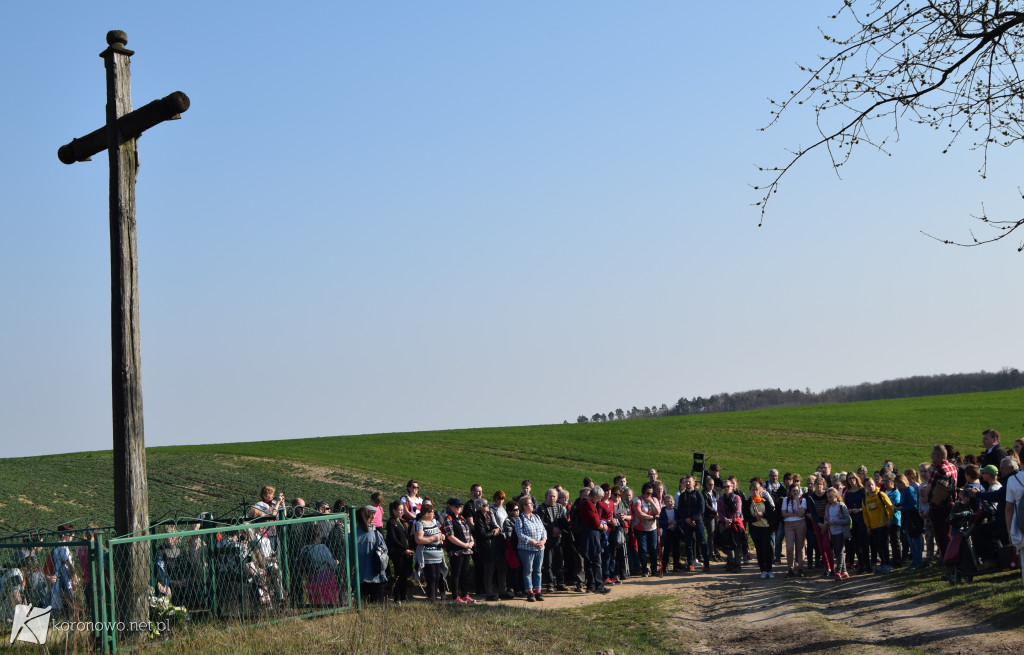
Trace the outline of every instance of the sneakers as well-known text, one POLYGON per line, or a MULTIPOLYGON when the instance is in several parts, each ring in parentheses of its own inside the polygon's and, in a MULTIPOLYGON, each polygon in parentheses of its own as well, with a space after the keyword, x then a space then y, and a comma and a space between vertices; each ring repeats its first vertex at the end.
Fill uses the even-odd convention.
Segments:
POLYGON ((876 572, 878 574, 886 574, 891 573, 891 567, 888 565, 881 565, 877 567, 876 572))
POLYGON ((843 579, 842 573, 838 572, 837 571, 834 575, 834 579, 837 581, 839 581, 843 579))
POLYGON ((799 577, 805 577, 805 573, 804 569, 801 568, 797 570, 796 576, 799 577))
POLYGON ((769 571, 767 574, 767 578, 770 579, 774 579, 775 577, 773 572, 769 571))
POLYGON ((535 598, 533 593, 532 591, 526 593, 526 598, 527 602, 535 602, 535 598))
POLYGON ((709 563, 705 563, 703 566, 703 572, 708 573, 706 572, 710 572, 710 565, 709 563))
POLYGON ((848 579, 850 576, 848 572, 846 571, 844 571, 841 573, 842 579, 848 579))
POLYGON ((792 578, 796 577, 796 573, 793 569, 789 569, 786 575, 786 578, 792 578))
POLYGON ((562 584, 558 584, 555 588, 556 591, 565 592, 569 591, 569 589, 566 585, 562 584))
POLYGON ((455 602, 459 604, 465 604, 466 602, 463 597, 456 596, 455 598, 455 602))
POLYGON ((767 579, 768 575, 767 576, 767 572, 763 571, 760 574, 760 579, 767 579))
POLYGON ((474 599, 467 594, 463 597, 463 602, 467 603, 468 604, 472 604, 476 602, 475 599, 474 599))
POLYGON ((604 583, 605 585, 614 584, 614 581, 611 577, 604 579, 604 583))
POLYGON ((537 591, 534 595, 534 599, 537 601, 543 601, 545 600, 541 592, 537 591))
MULTIPOLYGON (((695 568, 693 564, 688 564, 686 568, 687 572, 692 572, 696 569, 695 568)), ((707 565, 705 565, 705 570, 707 570, 707 565)))

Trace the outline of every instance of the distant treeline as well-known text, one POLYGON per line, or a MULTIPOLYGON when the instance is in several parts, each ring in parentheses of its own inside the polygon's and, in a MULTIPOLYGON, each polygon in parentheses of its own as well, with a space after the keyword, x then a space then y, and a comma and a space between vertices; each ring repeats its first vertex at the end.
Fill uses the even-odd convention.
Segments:
POLYGON ((816 393, 809 389, 801 390, 762 389, 733 393, 716 394, 709 397, 681 398, 671 407, 664 404, 639 408, 635 406, 627 411, 617 409, 604 413, 596 413, 589 417, 581 415, 576 418, 577 423, 601 422, 656 417, 790 407, 808 405, 943 395, 965 393, 1010 390, 1024 388, 1024 375, 1017 368, 1004 368, 998 372, 986 372, 916 376, 850 386, 839 386, 816 393))

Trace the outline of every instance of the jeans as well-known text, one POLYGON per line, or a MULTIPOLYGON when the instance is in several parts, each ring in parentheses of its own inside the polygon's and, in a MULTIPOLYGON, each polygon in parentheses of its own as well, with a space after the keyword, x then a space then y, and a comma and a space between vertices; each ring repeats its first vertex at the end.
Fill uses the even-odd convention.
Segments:
POLYGON ((658 565, 657 556, 657 533, 654 531, 647 531, 635 530, 638 548, 638 564, 641 574, 648 572, 648 563, 652 573, 656 573, 658 565))
POLYGON ((846 566, 845 543, 845 539, 843 533, 837 534, 830 534, 831 547, 834 561, 834 570, 838 573, 843 573, 847 572, 846 566))
POLYGON ((604 587, 602 575, 602 557, 598 557, 591 560, 585 558, 585 563, 587 583, 588 588, 596 591, 604 587))
POLYGON ((706 541, 708 545, 710 555, 717 561, 719 558, 718 547, 716 543, 716 539, 717 517, 705 517, 704 525, 706 541))
POLYGON ((608 579, 613 578, 616 574, 616 551, 619 547, 614 544, 614 530, 607 539, 604 547, 602 561, 604 579, 608 579))
POLYGON ((908 533, 907 539, 912 560, 912 565, 916 568, 921 568, 923 565, 923 559, 924 539, 923 534, 912 538, 908 533))
POLYGON ((686 545, 686 556, 688 565, 694 564, 694 539, 698 540, 703 563, 707 564, 709 561, 709 550, 704 523, 698 522, 692 526, 682 523, 682 537, 683 541, 686 545))
POLYGON ((535 591, 539 592, 542 588, 541 578, 541 574, 543 559, 543 550, 539 551, 531 550, 520 548, 518 552, 522 566, 525 591, 528 593, 535 591))

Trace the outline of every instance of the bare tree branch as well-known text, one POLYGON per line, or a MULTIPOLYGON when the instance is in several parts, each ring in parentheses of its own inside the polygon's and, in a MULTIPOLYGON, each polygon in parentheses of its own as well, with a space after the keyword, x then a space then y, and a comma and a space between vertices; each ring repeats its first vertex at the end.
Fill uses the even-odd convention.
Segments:
MULTIPOLYGON (((773 109, 765 130, 777 124, 783 113, 807 104, 814 113, 819 136, 811 145, 794 150, 782 165, 757 168, 769 177, 767 183, 753 187, 763 195, 755 205, 760 207, 762 225, 770 198, 778 191, 782 179, 806 154, 824 147, 836 171, 849 160, 855 147, 865 145, 887 154, 888 139, 900 140, 900 119, 935 129, 947 129, 951 135, 943 154, 962 136, 972 134, 971 149, 981 149, 980 176, 986 177, 990 145, 1008 147, 1024 139, 1024 89, 1017 63, 1024 59, 1024 0, 846 0, 831 19, 850 30, 847 38, 836 38, 822 31, 825 40, 836 47, 833 54, 819 57, 819 64, 812 67, 797 65, 809 76, 803 84, 780 101, 769 99, 773 109), (879 119, 892 121, 881 138, 871 138, 866 124, 879 119)), ((947 244, 974 246, 1001 240, 1024 224, 1024 220, 992 220, 984 213, 974 217, 994 232, 989 237, 962 244, 939 238, 947 244)))

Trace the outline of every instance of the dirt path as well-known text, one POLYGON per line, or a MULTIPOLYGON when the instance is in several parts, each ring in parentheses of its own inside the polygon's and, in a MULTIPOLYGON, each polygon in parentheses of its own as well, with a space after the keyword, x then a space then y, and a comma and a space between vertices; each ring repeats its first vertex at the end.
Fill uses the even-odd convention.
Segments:
POLYGON ((699 573, 631 580, 614 587, 613 593, 603 596, 570 592, 545 595, 545 603, 511 602, 535 609, 578 607, 606 600, 652 593, 678 595, 680 608, 673 618, 696 654, 730 655, 735 654, 813 653, 840 650, 844 655, 904 652, 948 654, 986 653, 992 655, 1024 653, 1024 633, 1001 629, 979 621, 934 599, 900 598, 896 585, 878 576, 855 576, 841 583, 818 578, 761 580, 753 567, 739 574, 699 573))

